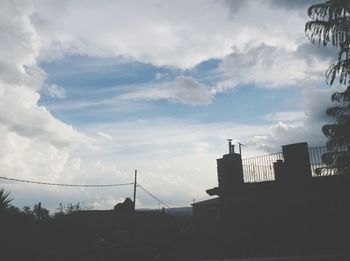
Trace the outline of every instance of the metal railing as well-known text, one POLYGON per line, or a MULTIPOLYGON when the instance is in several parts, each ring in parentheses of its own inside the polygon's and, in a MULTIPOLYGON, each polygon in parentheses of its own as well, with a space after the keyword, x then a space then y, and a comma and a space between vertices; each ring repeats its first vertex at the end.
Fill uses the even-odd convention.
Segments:
POLYGON ((336 173, 334 169, 328 167, 327 164, 323 163, 322 160, 322 154, 326 153, 327 151, 328 150, 324 147, 316 147, 312 148, 309 148, 309 153, 310 161, 312 176, 329 175, 335 175, 336 173), (318 174, 318 172, 322 169, 321 173, 318 174))
POLYGON ((283 155, 282 152, 278 152, 280 153, 276 153, 265 155, 259 156, 251 158, 243 159, 242 161, 244 182, 249 183, 268 181, 276 180, 275 179, 275 177, 273 167, 273 163, 277 161, 278 160, 283 159, 283 155))
MULTIPOLYGON (((275 153, 261 156, 244 159, 242 159, 244 183, 253 183, 258 182, 271 181, 275 180, 275 175, 273 165, 277 160, 283 160, 283 156, 282 152, 278 152, 280 153, 275 153)), ((313 148, 308 148, 309 152, 310 164, 312 176, 320 176, 337 175, 337 170, 328 166, 322 162, 322 155, 328 151, 325 147, 315 147, 313 148)))

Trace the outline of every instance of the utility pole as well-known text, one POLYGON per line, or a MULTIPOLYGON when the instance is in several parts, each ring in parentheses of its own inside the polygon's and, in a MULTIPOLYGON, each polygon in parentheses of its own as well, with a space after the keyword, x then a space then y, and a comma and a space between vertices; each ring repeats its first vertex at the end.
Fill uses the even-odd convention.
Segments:
POLYGON ((135 228, 136 210, 136 198, 137 180, 137 171, 135 168, 134 190, 133 201, 133 207, 132 220, 131 241, 132 247, 135 247, 135 228))
POLYGON ((134 185, 134 195, 133 199, 134 203, 133 209, 134 207, 134 213, 136 209, 136 195, 137 181, 137 170, 135 170, 135 174, 134 185))

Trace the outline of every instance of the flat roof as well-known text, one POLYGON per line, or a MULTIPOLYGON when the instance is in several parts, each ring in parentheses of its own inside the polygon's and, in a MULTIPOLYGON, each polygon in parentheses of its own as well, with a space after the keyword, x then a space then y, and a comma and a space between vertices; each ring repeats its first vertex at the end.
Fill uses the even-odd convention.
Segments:
POLYGON ((218 204, 219 202, 219 197, 218 196, 217 198, 206 200, 198 202, 191 204, 192 206, 197 205, 207 205, 218 204))

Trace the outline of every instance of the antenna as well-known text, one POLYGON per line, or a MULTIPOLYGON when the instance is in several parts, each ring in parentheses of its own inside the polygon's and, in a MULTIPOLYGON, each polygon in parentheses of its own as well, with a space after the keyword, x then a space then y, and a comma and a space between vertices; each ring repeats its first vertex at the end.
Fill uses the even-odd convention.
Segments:
POLYGON ((241 154, 241 147, 245 145, 239 142, 237 142, 239 146, 239 154, 241 154))

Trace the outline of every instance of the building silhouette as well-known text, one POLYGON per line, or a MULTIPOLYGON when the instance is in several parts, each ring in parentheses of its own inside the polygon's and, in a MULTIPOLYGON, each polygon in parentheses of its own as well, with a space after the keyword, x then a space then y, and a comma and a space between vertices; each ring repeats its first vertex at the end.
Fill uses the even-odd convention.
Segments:
POLYGON ((299 143, 282 146, 283 159, 276 160, 273 164, 274 179, 258 182, 245 182, 241 153, 235 153, 233 145, 229 141, 229 153, 217 160, 218 186, 207 190, 208 195, 217 197, 193 204, 193 213, 196 232, 197 248, 203 252, 203 256, 253 256, 334 255, 349 254, 350 250, 350 175, 340 175, 316 176, 311 169, 309 152, 307 143, 299 143))

